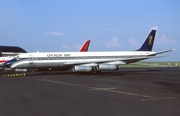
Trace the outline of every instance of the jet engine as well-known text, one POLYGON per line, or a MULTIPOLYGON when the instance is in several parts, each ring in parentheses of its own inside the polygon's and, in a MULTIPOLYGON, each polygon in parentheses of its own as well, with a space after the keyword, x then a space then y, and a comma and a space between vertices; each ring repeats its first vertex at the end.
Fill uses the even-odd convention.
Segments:
POLYGON ((92 67, 88 66, 74 66, 72 69, 73 72, 91 72, 92 71, 92 67))
POLYGON ((98 68, 100 69, 98 70, 118 70, 120 68, 116 65, 112 64, 100 64, 98 68))

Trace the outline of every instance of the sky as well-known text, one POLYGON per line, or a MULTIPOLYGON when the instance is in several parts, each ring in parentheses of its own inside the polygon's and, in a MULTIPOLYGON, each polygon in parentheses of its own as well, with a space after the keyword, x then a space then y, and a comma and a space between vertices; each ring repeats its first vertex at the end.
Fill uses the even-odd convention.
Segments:
POLYGON ((79 50, 82 45, 87 39, 91 40, 89 51, 124 51, 135 50, 139 48, 145 40, 151 30, 156 29, 157 31, 154 44, 153 51, 160 51, 172 49, 177 49, 169 53, 163 54, 167 57, 152 59, 149 61, 180 61, 180 6, 180 0, 151 0, 147 1, 143 0, 76 0, 0 0, 0 45, 17 46, 21 47, 28 52, 44 51, 51 52, 75 52, 79 50))

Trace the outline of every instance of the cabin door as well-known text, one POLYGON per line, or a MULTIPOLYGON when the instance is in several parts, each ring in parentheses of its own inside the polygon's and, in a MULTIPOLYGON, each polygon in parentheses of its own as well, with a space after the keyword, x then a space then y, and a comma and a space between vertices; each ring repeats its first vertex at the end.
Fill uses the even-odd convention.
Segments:
POLYGON ((31 65, 34 61, 33 55, 29 55, 29 63, 31 63, 31 65))

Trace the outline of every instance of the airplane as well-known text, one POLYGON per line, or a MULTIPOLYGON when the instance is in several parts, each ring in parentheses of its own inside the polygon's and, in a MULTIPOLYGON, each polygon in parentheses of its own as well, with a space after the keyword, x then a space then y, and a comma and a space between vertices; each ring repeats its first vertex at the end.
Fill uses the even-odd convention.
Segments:
MULTIPOLYGON (((4 54, 2 55, 7 57, 0 57, 0 67, 2 67, 5 65, 3 64, 10 60, 14 58, 14 56, 16 56, 18 54, 27 53, 25 50, 19 47, 13 46, 0 46, 0 50, 3 52, 0 52, 0 54, 4 54), (11 56, 6 56, 9 55, 11 56)), ((85 42, 80 49, 79 52, 87 52, 89 47, 90 41, 91 40, 86 40, 85 42)))
POLYGON ((147 59, 152 58, 163 57, 161 56, 155 56, 157 55, 168 52, 172 51, 173 50, 169 50, 158 52, 156 52, 152 51, 153 46, 156 32, 156 30, 152 30, 143 44, 138 50, 132 51, 107 51, 101 52, 103 51, 95 52, 48 52, 30 53, 22 54, 17 56, 4 64, 5 67, 11 69, 36 69, 51 68, 70 69, 74 72, 92 72, 97 73, 106 70, 118 70, 120 69, 120 65, 123 65, 136 62, 147 59))

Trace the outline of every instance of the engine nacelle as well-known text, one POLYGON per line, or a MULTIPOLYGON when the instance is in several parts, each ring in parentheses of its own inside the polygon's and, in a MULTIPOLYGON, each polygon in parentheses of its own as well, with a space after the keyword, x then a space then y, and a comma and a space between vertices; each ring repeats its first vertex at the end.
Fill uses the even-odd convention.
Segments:
POLYGON ((73 72, 91 72, 92 71, 92 67, 88 66, 74 66, 72 69, 73 72))
POLYGON ((98 70, 118 70, 120 68, 116 65, 112 64, 100 64, 98 68, 100 69, 98 70))

